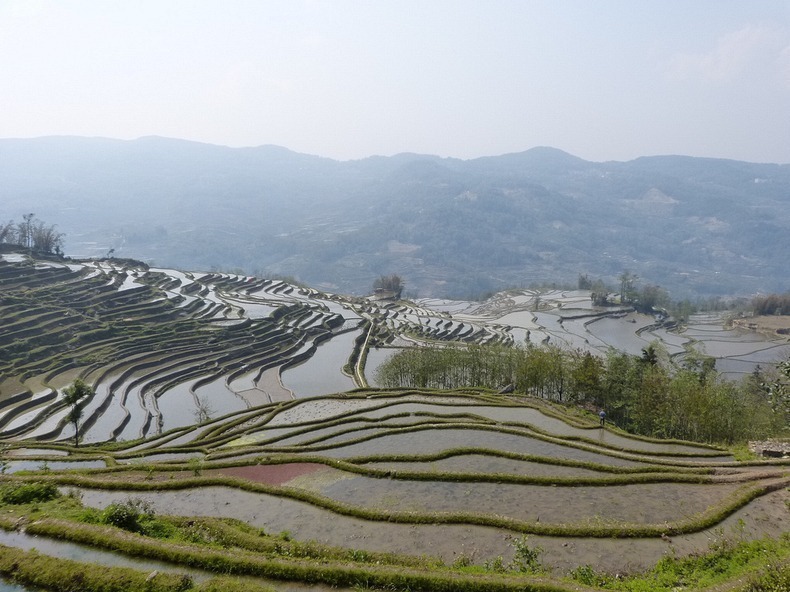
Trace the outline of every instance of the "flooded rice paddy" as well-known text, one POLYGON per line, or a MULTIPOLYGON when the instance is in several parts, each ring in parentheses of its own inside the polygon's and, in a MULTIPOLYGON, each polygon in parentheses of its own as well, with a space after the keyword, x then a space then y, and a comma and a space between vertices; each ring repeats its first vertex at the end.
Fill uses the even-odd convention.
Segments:
POLYGON ((516 475, 569 478, 578 477, 604 477, 610 473, 577 467, 565 466, 547 463, 542 463, 475 454, 466 454, 432 461, 420 462, 408 462, 386 461, 364 463, 362 466, 391 471, 438 473, 443 472, 516 475))
MULTIPOLYGON (((480 563, 500 555, 507 558, 513 554, 509 541, 513 534, 496 528, 466 525, 402 524, 362 520, 338 515, 310 505, 287 499, 222 488, 207 488, 179 492, 135 493, 131 497, 151 503, 158 513, 181 515, 201 515, 237 518, 274 534, 285 531, 299 540, 310 540, 352 549, 362 549, 440 558, 449 564, 463 554, 480 563)), ((530 544, 543 547, 542 562, 561 573, 586 564, 611 572, 627 573, 648 568, 666 554, 686 555, 705 551, 718 538, 777 536, 790 528, 790 517, 782 506, 790 497, 785 490, 759 498, 746 508, 737 511, 715 528, 685 535, 673 536, 669 542, 659 537, 625 539, 529 535, 530 544)), ((130 495, 120 492, 82 490, 85 505, 101 508, 111 503, 129 499, 130 495)))
MULTIPOLYGON (((160 561, 128 557, 112 551, 106 551, 93 547, 39 536, 29 535, 22 532, 8 532, 0 529, 0 545, 27 550, 34 550, 43 555, 101 566, 114 567, 124 567, 150 573, 155 572, 182 574, 189 576, 194 582, 204 582, 218 575, 210 571, 176 565, 160 561)), ((243 577, 237 579, 261 585, 268 585, 279 591, 288 592, 327 592, 340 589, 328 586, 268 580, 263 578, 243 577)), ((0 578, 0 592, 31 592, 38 589, 4 582, 0 578)))
MULTIPOLYGON (((723 452, 690 444, 652 442, 623 436, 616 431, 527 405, 498 406, 485 396, 408 394, 363 391, 342 396, 311 398, 247 410, 186 431, 153 447, 138 444, 127 451, 103 451, 121 466, 110 474, 73 450, 68 458, 49 461, 48 476, 78 466, 92 482, 66 488, 79 490, 83 504, 101 509, 117 501, 144 500, 159 514, 234 518, 274 535, 287 531, 289 537, 351 549, 437 557, 449 564, 464 555, 477 563, 512 555, 512 539, 528 528, 530 544, 543 546, 543 563, 561 572, 586 564, 619 572, 645 568, 667 553, 689 554, 705 550, 715 529, 742 527, 738 536, 759 537, 790 526, 789 506, 790 466, 779 461, 752 467, 739 465, 723 452), (635 527, 659 529, 649 536, 570 536, 560 534, 579 527, 582 533, 635 527), (664 540, 661 533, 699 522, 702 526, 664 540), (750 500, 743 496, 764 485, 769 489, 750 500), (718 508, 731 508, 722 518, 709 522, 718 508), (187 487, 174 490, 156 485, 185 482, 187 487), (560 533, 548 537, 543 529, 557 527, 560 533), (347 437, 365 437, 363 441, 348 443, 347 437), (651 482, 638 482, 640 475, 648 476, 651 482), (519 482, 504 481, 503 476, 518 478, 519 482), (113 491, 98 486, 112 483, 113 491)), ((38 460, 17 455, 10 462, 35 464, 38 460)), ((42 451, 28 447, 27 454, 34 457, 42 451)))
MULTIPOLYGON (((270 532, 347 548, 441 557, 448 564, 464 556, 478 563, 512 553, 511 539, 524 531, 545 533, 549 527, 581 529, 574 535, 530 534, 530 543, 544 548, 543 563, 563 572, 584 564, 619 572, 648 567, 668 552, 683 555, 705 551, 717 530, 742 537, 775 536, 790 529, 789 494, 790 465, 782 460, 743 466, 727 452, 693 444, 642 440, 535 401, 529 406, 513 399, 467 393, 391 392, 368 388, 378 367, 399 348, 430 341, 514 344, 547 342, 604 355, 611 347, 636 354, 657 338, 678 361, 691 348, 716 358, 717 370, 733 380, 790 355, 787 336, 766 336, 725 326, 722 317, 698 314, 682 331, 669 330, 659 319, 622 309, 595 310, 587 292, 522 290, 478 303, 425 300, 408 303, 344 298, 274 280, 219 273, 191 274, 169 270, 123 270, 111 264, 85 263, 67 268, 78 280, 53 285, 55 291, 71 293, 76 302, 97 297, 96 320, 115 330, 70 352, 66 370, 52 372, 52 359, 25 359, 25 376, 5 376, 0 385, 0 428, 12 448, 3 452, 3 471, 16 480, 24 470, 80 488, 85 505, 101 508, 119 500, 144 499, 160 514, 235 518, 270 532), (96 396, 86 404, 80 448, 70 446, 74 432, 56 390, 81 375, 95 387, 96 396), (625 526, 649 529, 649 535, 586 536, 625 526), (387 336, 363 355, 371 343, 369 326, 385 327, 387 336), (679 525, 697 524, 678 536, 679 525)), ((26 323, 35 338, 47 341, 52 325, 16 312, 13 322, 26 323)), ((5 534, 15 547, 29 544, 21 533, 5 534)), ((13 269, 12 273, 44 274, 57 268, 13 269)), ((19 263, 6 257, 0 263, 0 274, 19 263)), ((86 550, 86 561, 101 563, 98 552, 86 550)), ((278 590, 325 590, 278 584, 278 590)), ((86 317, 75 309, 72 318, 86 317)))
MULTIPOLYGON (((366 477, 340 478, 323 485, 319 483, 316 492, 337 501, 361 507, 399 512, 420 512, 429 513, 464 512, 472 508, 478 513, 546 524, 636 523, 656 524, 693 518, 708 508, 725 500, 739 488, 739 484, 700 485, 684 484, 642 484, 613 487, 576 487, 519 485, 502 483, 457 483, 374 479, 366 477)), ((308 484, 311 479, 306 477, 299 482, 308 484)))
POLYGON ((324 455, 333 458, 352 458, 356 457, 391 454, 404 455, 428 455, 461 448, 477 448, 546 457, 551 457, 610 466, 631 467, 641 466, 639 462, 624 459, 545 441, 530 437, 471 428, 467 429, 433 429, 427 428, 421 432, 385 434, 373 439, 353 444, 340 443, 330 449, 322 451, 324 455))
MULTIPOLYGON (((715 358, 718 372, 733 380, 790 356, 788 336, 768 336, 740 329, 726 328, 722 315, 696 315, 680 331, 668 329, 656 318, 619 307, 595 309, 587 292, 522 290, 499 294, 482 303, 425 299, 412 302, 396 302, 332 295, 281 281, 218 273, 193 273, 164 269, 125 268, 121 262, 101 261, 25 268, 26 256, 6 255, 0 262, 0 271, 16 278, 21 274, 76 302, 97 298, 96 319, 120 328, 119 337, 86 345, 75 359, 81 364, 53 374, 46 360, 41 360, 42 371, 28 370, 21 384, 10 377, 0 383, 0 429, 14 437, 64 441, 74 435, 54 392, 86 372, 97 394, 86 404, 83 442, 125 441, 157 435, 193 423, 197 415, 215 417, 269 403, 321 396, 375 384, 376 369, 401 346, 429 341, 514 344, 549 343, 602 355, 612 348, 634 354, 655 340, 663 341, 669 353, 680 360, 690 347, 715 358), (367 324, 387 328, 387 341, 366 340, 367 324), (136 339, 131 336, 138 328, 145 328, 136 339), (54 273, 51 287, 43 282, 54 273)), ((52 316, 62 314, 36 306, 30 319, 14 310, 13 322, 28 327, 32 337, 53 331, 52 316)))

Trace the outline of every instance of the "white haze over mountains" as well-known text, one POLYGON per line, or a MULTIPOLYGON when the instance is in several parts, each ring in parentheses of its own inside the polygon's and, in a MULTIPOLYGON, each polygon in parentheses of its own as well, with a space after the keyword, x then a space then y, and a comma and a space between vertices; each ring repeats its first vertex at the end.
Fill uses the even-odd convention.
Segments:
POLYGON ((409 152, 464 158, 519 152, 540 145, 557 146, 590 161, 630 160, 643 155, 678 154, 777 163, 790 163, 790 4, 785 0, 640 0, 495 0, 483 3, 477 0, 267 0, 139 0, 131 2, 32 0, 0 0, 0 138, 26 138, 56 135, 96 136, 128 139, 156 135, 231 146, 282 145, 296 151, 344 160, 409 152))
POLYGON ((590 162, 551 147, 467 161, 410 153, 345 162, 301 154, 280 147, 234 148, 154 137, 132 141, 55 137, 26 140, 0 140, 0 220, 20 219, 29 211, 66 233, 65 251, 72 255, 128 257, 187 270, 237 270, 248 273, 291 276, 323 290, 365 295, 378 275, 397 273, 406 279, 409 293, 424 296, 474 297, 490 291, 541 283, 575 284, 581 272, 614 285, 625 270, 638 274, 644 284, 660 284, 675 297, 785 291, 790 288, 790 166, 677 156, 645 157, 625 162, 590 162))

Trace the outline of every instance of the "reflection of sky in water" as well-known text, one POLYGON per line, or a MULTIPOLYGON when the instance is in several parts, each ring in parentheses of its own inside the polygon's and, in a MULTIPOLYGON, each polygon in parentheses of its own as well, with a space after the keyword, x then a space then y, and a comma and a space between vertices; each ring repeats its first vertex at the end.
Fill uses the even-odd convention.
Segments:
POLYGON ((17 584, 13 584, 4 580, 0 575, 0 592, 24 592, 33 591, 33 589, 24 587, 17 584))
POLYGON ((314 355, 304 363, 286 370, 282 375, 282 382, 285 387, 293 391, 297 397, 304 397, 317 396, 354 389, 356 385, 352 379, 342 373, 342 368, 347 362, 353 348, 354 341, 361 332, 351 331, 334 337, 330 340, 319 345, 314 355))
POLYGON ((375 379, 377 370, 382 364, 399 351, 398 349, 388 348, 374 348, 369 350, 367 354, 364 372, 367 380, 371 386, 382 386, 375 381, 375 379))
POLYGON ((73 470, 95 468, 105 468, 106 464, 103 460, 83 461, 55 461, 33 460, 13 460, 8 462, 5 472, 9 474, 21 471, 37 471, 46 469, 53 470, 73 470))
POLYGON ((595 335, 603 342, 616 349, 636 355, 653 340, 650 336, 646 339, 636 334, 637 330, 654 323, 654 318, 644 315, 630 315, 626 318, 603 318, 590 323, 587 327, 590 332, 595 335), (636 323, 629 322, 633 319, 636 323))
MULTIPOLYGON (((675 360, 682 361, 683 346, 695 339, 697 351, 717 358, 717 369, 725 378, 737 378, 752 371, 757 364, 769 366, 790 356, 790 346, 785 339, 771 340, 756 333, 724 328, 722 314, 693 315, 690 325, 681 335, 657 329, 637 335, 636 331, 655 322, 651 316, 630 314, 625 318, 568 318, 560 322, 560 315, 571 315, 588 311, 590 302, 585 291, 553 291, 540 294, 541 310, 532 312, 537 292, 525 290, 482 303, 426 299, 410 305, 382 310, 392 327, 408 323, 421 325, 441 334, 466 335, 488 324, 487 336, 504 334, 523 345, 530 331, 529 343, 539 344, 547 339, 549 344, 604 354, 610 346, 637 356, 655 338, 663 339, 670 354, 682 354, 675 360), (508 334, 493 324, 512 327, 508 334), (513 311, 514 305, 531 310, 513 311)), ((121 395, 127 388, 126 405, 130 415, 119 438, 128 440, 140 436, 151 413, 156 418, 156 408, 151 397, 141 398, 146 386, 143 382, 133 385, 141 375, 131 376, 115 390, 114 399, 109 399, 108 386, 128 366, 128 362, 103 378, 96 388, 97 396, 86 407, 84 416, 88 425, 82 439, 87 443, 108 440, 126 419, 126 412, 120 406, 121 395)), ((219 305, 215 310, 220 313, 230 299, 234 305, 245 309, 246 316, 257 318, 268 316, 279 304, 297 301, 313 306, 312 312, 295 321, 303 328, 323 322, 329 313, 340 314, 346 319, 346 325, 358 323, 359 315, 341 304, 311 291, 298 289, 277 280, 247 294, 245 284, 233 287, 226 293, 216 293, 220 283, 212 283, 204 298, 219 305), (331 313, 317 311, 316 306, 329 309, 331 313)), ((281 381, 299 397, 312 397, 349 390, 356 386, 352 378, 343 374, 341 369, 347 362, 360 331, 356 329, 333 337, 319 346, 309 360, 284 372, 281 381)), ((245 409, 248 402, 233 393, 253 388, 257 370, 235 378, 229 390, 222 378, 201 387, 197 393, 205 398, 216 415, 245 409)), ((188 389, 194 382, 169 388, 158 400, 165 430, 194 422, 195 402, 188 389)), ((396 350, 376 349, 369 351, 365 373, 369 382, 375 386, 375 370, 396 350)), ((45 436, 63 421, 65 410, 60 410, 25 436, 45 436)), ((172 296, 202 277, 171 270, 155 270, 167 274, 181 284, 170 290, 172 296)), ((11 421, 10 428, 27 426, 41 410, 31 408, 11 421)), ((33 376, 25 385, 36 393, 46 393, 46 388, 33 376)), ((137 288, 137 277, 129 273, 124 282, 124 288, 137 288)), ((60 439, 73 435, 73 428, 66 423, 61 429, 60 439)), ((156 431, 154 425, 147 428, 148 435, 156 431)), ((308 340, 301 352, 313 346, 308 340)), ((145 378, 163 376, 161 371, 145 378)))
POLYGON ((335 458, 387 454, 430 454, 450 449, 471 447, 502 450, 512 452, 598 463, 613 466, 640 466, 642 463, 608 456, 527 437, 482 430, 468 429, 444 429, 442 430, 429 430, 400 434, 392 434, 357 444, 353 444, 323 451, 322 455, 335 458))
POLYGON ((539 410, 527 407, 467 406, 452 406, 432 405, 428 403, 406 403, 393 405, 382 409, 367 411, 361 414, 363 417, 376 418, 399 413, 429 413, 440 416, 466 413, 504 423, 506 422, 528 424, 551 435, 584 437, 589 440, 594 440, 604 446, 623 448, 630 450, 663 453, 681 452, 685 453, 704 454, 710 451, 706 448, 675 444, 658 444, 624 437, 605 430, 576 428, 558 419, 545 415, 539 410))

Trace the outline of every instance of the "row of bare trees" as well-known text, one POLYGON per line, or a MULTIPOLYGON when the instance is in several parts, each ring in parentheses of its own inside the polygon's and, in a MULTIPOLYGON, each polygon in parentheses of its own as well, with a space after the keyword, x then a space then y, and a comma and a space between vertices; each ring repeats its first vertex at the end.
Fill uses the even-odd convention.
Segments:
POLYGON ((400 299, 405 283, 403 279, 398 274, 393 274, 389 275, 383 275, 376 279, 373 285, 374 292, 386 292, 391 294, 396 299, 400 299))
POLYGON ((783 294, 772 294, 755 297, 752 302, 754 313, 758 315, 790 315, 790 292, 783 294))
POLYGON ((18 223, 11 220, 6 223, 0 223, 0 244, 6 244, 17 245, 32 252, 48 254, 62 255, 62 240, 64 235, 56 231, 56 225, 47 225, 42 221, 37 219, 34 214, 30 213, 23 216, 23 221, 18 223))

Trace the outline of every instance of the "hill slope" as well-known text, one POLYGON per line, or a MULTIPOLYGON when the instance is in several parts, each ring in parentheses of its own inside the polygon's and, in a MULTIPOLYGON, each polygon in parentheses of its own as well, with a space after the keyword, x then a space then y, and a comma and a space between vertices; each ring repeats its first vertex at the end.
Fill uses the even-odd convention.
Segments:
POLYGON ((744 293, 785 290, 790 272, 790 166, 674 156, 644 157, 628 162, 591 163, 552 148, 537 148, 520 153, 464 161, 410 153, 345 162, 299 154, 274 146, 237 149, 155 137, 126 141, 91 138, 54 137, 29 140, 0 140, 0 214, 5 220, 33 212, 66 233, 66 251, 74 255, 99 255, 114 247, 116 255, 154 261, 158 264, 193 269, 223 268, 294 276, 320 288, 349 293, 366 293, 378 274, 396 272, 406 277, 410 290, 421 295, 465 296, 532 282, 575 281, 578 272, 613 281, 625 268, 677 295, 744 293))

